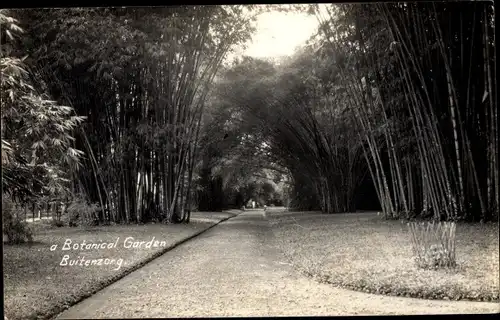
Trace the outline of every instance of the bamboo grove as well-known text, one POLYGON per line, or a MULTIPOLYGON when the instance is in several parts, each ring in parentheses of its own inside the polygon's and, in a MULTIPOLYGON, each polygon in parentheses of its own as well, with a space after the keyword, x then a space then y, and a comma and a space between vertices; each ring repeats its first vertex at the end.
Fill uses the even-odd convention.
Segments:
POLYGON ((363 150, 382 209, 388 217, 411 216, 415 214, 448 220, 473 218, 487 220, 498 214, 498 133, 494 52, 493 7, 489 2, 436 3, 415 3, 332 6, 327 13, 317 11, 316 15, 321 23, 326 47, 334 54, 343 52, 352 62, 337 62, 339 76, 347 93, 350 109, 360 130, 359 136, 363 150))
POLYGON ((231 197, 239 207, 251 197, 247 176, 266 170, 266 180, 273 176, 287 186, 291 207, 303 210, 320 210, 326 213, 348 212, 365 208, 372 194, 387 218, 431 217, 440 220, 491 220, 498 216, 498 138, 493 7, 490 2, 445 2, 304 5, 294 8, 315 16, 319 24, 318 32, 291 57, 275 61, 246 57, 222 68, 222 62, 233 47, 247 41, 255 30, 251 22, 257 13, 269 8, 254 6, 174 6, 166 8, 135 8, 23 10, 14 12, 26 31, 19 40, 17 57, 28 55, 27 61, 54 100, 73 108, 75 115, 86 119, 77 127, 72 148, 85 152, 78 170, 70 170, 72 195, 81 195, 102 209, 95 218, 101 222, 188 221, 193 203, 201 210, 221 210, 231 197))
POLYGON ((313 5, 315 14, 320 24, 320 33, 292 58, 278 66, 270 62, 247 60, 231 72, 239 72, 243 79, 228 75, 221 94, 229 105, 238 105, 246 120, 253 124, 258 146, 264 139, 272 161, 287 169, 293 181, 295 206, 300 209, 319 209, 328 213, 354 211, 364 199, 358 195, 368 192, 367 181, 373 185, 382 210, 388 218, 432 217, 436 219, 494 219, 498 212, 498 140, 492 4, 477 2, 472 3, 426 3, 331 5, 324 11, 313 5), (254 88, 247 82, 252 74, 254 88))
POLYGON ((400 213, 422 212, 440 219, 470 218, 491 219, 498 211, 498 143, 494 50, 494 41, 491 4, 478 2, 449 4, 440 3, 413 3, 346 6, 340 14, 330 11, 328 15, 320 17, 331 46, 335 49, 342 45, 343 35, 335 34, 335 22, 346 23, 341 19, 351 18, 353 28, 350 35, 356 44, 352 53, 356 58, 356 64, 352 70, 340 70, 341 77, 350 92, 351 108, 362 131, 361 138, 364 142, 364 151, 383 211, 389 216, 398 217, 400 213), (386 55, 380 46, 387 48, 386 55))
POLYGON ((231 47, 247 38, 251 29, 249 16, 244 16, 242 7, 180 7, 157 9, 152 8, 124 9, 54 9, 41 12, 28 11, 19 14, 29 30, 23 40, 28 44, 30 58, 37 71, 50 86, 50 92, 54 98, 71 106, 77 114, 86 116, 87 120, 76 133, 75 147, 86 152, 81 165, 86 169, 75 172, 73 179, 73 194, 83 193, 90 202, 99 204, 101 209, 96 219, 102 222, 141 222, 155 220, 174 222, 189 221, 194 167, 199 147, 200 127, 204 104, 211 83, 225 55, 231 47))

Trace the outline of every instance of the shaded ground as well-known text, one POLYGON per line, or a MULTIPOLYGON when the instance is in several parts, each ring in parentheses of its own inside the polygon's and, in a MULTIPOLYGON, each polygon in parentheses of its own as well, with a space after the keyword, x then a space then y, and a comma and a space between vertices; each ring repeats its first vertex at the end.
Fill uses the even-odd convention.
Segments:
POLYGON ((272 316, 384 314, 498 313, 498 305, 494 303, 476 302, 436 301, 374 295, 341 289, 326 284, 322 284, 301 275, 285 262, 285 258, 279 252, 268 221, 264 218, 262 211, 246 211, 165 254, 61 314, 58 319, 79 318, 130 318, 163 317, 224 316, 272 316))
POLYGON ((208 228, 221 220, 235 215, 238 210, 231 213, 193 213, 191 224, 168 225, 160 224, 113 226, 86 228, 71 228, 67 227, 57 228, 41 223, 33 223, 32 227, 36 228, 35 243, 31 245, 4 245, 4 293, 5 315, 10 319, 44 318, 64 310, 66 305, 70 305, 88 296, 149 260, 160 254, 171 246, 208 228), (118 240, 116 248, 108 249, 74 250, 61 250, 66 239, 70 239, 72 244, 84 242, 91 243, 114 243, 118 240), (116 259, 114 263, 104 265, 105 261, 100 265, 78 266, 59 266, 65 254, 69 256, 68 261, 82 257, 95 260, 102 258, 116 259), (154 238, 165 243, 158 243, 159 247, 124 248, 124 240, 128 237, 133 237, 135 241, 148 241, 154 238), (49 250, 53 244, 59 247, 53 251, 49 250))
POLYGON ((405 223, 398 221, 388 221, 374 213, 353 213, 328 215, 304 212, 275 212, 268 215, 280 247, 287 257, 288 261, 305 274, 315 277, 321 281, 366 292, 434 299, 498 301, 499 289, 499 251, 498 224, 458 224, 456 232, 457 270, 424 270, 416 268, 412 256, 410 237, 405 223))

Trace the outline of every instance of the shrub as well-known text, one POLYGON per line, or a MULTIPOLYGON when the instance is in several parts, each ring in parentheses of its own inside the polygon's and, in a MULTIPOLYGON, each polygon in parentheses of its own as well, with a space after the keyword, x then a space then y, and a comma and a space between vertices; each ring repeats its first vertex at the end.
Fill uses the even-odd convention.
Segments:
POLYGON ((450 267, 456 267, 455 244, 455 240, 456 222, 441 222, 437 223, 431 222, 426 223, 408 222, 414 256, 417 266, 421 268, 428 269, 450 267))
POLYGON ((55 227, 62 227, 64 226, 64 222, 62 220, 55 218, 53 218, 50 222, 51 225, 55 227))
POLYGON ((12 201, 8 198, 2 198, 2 212, 3 222, 2 227, 3 233, 7 238, 7 242, 12 244, 16 244, 28 242, 33 242, 33 233, 27 222, 19 215, 17 214, 12 201))
POLYGON ((89 204, 86 200, 80 198, 76 198, 67 206, 67 218, 69 226, 89 226, 96 225, 98 221, 96 214, 99 210, 99 206, 93 203, 89 204))

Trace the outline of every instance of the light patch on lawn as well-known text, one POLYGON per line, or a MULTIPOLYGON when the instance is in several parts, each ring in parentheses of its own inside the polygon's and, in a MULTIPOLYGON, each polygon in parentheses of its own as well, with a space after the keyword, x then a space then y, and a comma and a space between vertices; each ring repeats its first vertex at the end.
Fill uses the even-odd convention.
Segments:
POLYGON ((281 249, 290 262, 305 273, 322 281, 343 287, 367 292, 432 299, 472 300, 483 301, 498 301, 499 283, 499 257, 498 224, 485 225, 473 224, 457 224, 457 257, 458 267, 453 270, 423 270, 416 267, 412 255, 410 238, 406 224, 396 221, 387 221, 373 213, 362 213, 323 215, 300 212, 289 213, 277 214, 272 218, 273 229, 281 249))

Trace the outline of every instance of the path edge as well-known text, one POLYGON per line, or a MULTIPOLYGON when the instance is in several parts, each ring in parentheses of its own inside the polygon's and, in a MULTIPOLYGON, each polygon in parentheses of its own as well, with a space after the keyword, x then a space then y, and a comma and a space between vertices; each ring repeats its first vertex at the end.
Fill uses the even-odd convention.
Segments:
POLYGON ((239 212, 235 212, 223 211, 223 213, 228 213, 233 215, 222 219, 205 228, 200 230, 185 238, 181 239, 149 256, 126 269, 121 273, 99 282, 93 290, 84 293, 69 303, 63 306, 56 306, 43 314, 33 314, 28 318, 33 319, 47 319, 54 320, 61 314, 73 306, 92 296, 102 290, 125 277, 135 271, 136 271, 164 254, 202 234, 222 223, 239 215, 245 211, 239 209, 239 212))

